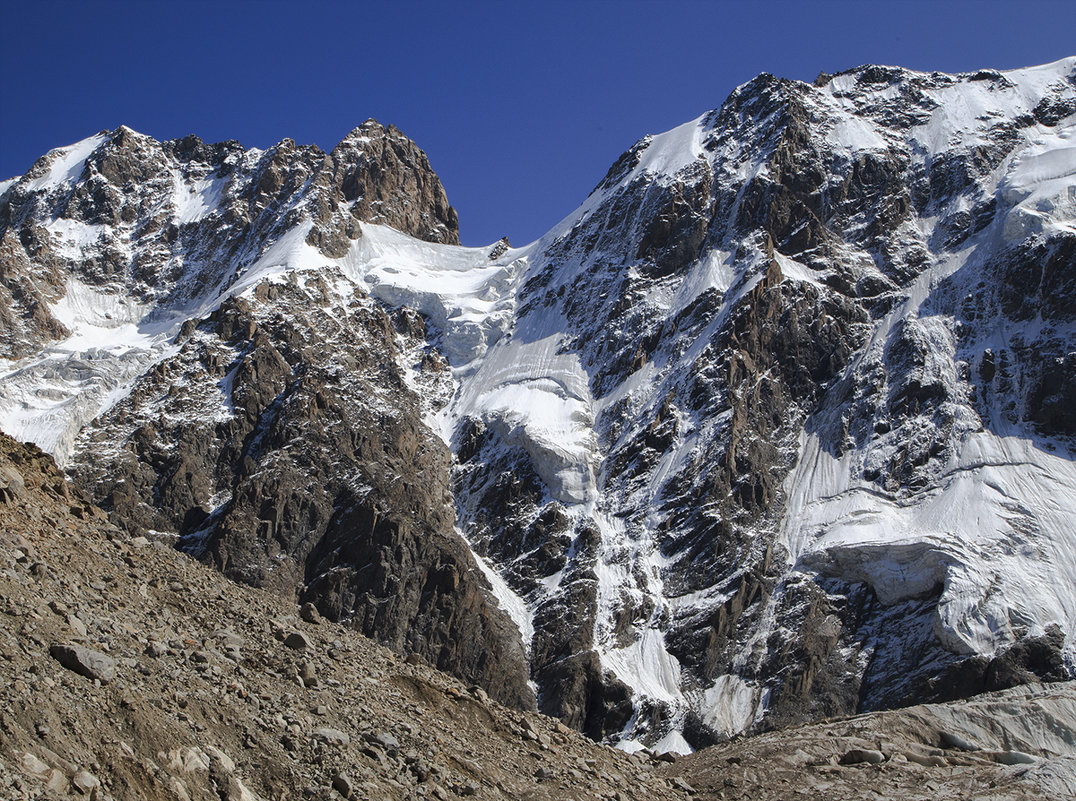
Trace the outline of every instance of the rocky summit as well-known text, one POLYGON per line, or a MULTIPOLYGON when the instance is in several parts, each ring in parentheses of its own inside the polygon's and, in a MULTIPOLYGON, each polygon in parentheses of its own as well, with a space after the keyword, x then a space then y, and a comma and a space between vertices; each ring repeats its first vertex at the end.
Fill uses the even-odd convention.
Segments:
MULTIPOLYGON (((68 478, 85 520, 107 515, 112 547, 196 561, 293 612, 371 638, 423 670, 437 668, 523 715, 537 712, 627 752, 683 754, 737 737, 831 719, 1009 690, 1016 706, 1033 703, 1018 687, 1076 678, 1076 57, 1035 68, 950 75, 868 65, 804 84, 764 74, 738 88, 717 110, 630 147, 578 208, 535 243, 460 247, 457 216, 424 153, 398 130, 368 120, 329 152, 287 140, 265 151, 190 137, 162 143, 123 127, 44 154, 26 175, 0 184, 0 429, 49 453, 68 478)), ((45 642, 44 658, 113 692, 109 653, 90 642, 45 642)), ((885 771, 897 752, 923 770, 909 750, 848 741, 848 750, 871 751, 855 771, 885 771)), ((0 496, 16 503, 26 484, 0 473, 0 496)), ((938 728, 914 734, 921 746, 945 750, 938 728)), ((810 765, 829 765, 828 756, 803 748, 810 765)))

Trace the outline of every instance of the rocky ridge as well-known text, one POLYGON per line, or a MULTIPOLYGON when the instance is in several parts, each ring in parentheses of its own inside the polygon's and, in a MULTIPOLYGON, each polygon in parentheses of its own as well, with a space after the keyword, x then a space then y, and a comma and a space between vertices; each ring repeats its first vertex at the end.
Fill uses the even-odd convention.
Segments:
POLYGON ((1031 801, 1044 798, 1069 798, 1076 783, 1076 756, 1071 735, 1076 718, 1076 688, 1071 684, 1031 685, 985 695, 960 703, 916 706, 899 711, 865 715, 742 738, 679 759, 665 773, 690 781, 698 799, 758 799, 768 801, 803 796, 848 801, 863 799, 973 798, 979 801, 1031 801))

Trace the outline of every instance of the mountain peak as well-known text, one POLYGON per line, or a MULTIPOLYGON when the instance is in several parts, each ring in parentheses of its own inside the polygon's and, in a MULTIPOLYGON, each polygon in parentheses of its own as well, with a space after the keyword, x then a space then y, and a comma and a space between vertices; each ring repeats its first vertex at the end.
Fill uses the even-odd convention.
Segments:
POLYGON ((50 154, 2 196, 0 291, 0 425, 65 457, 70 476, 133 535, 165 536, 234 577, 313 603, 326 615, 477 682, 519 706, 531 703, 533 680, 542 710, 595 737, 683 751, 742 731, 962 695, 1075 672, 1076 487, 1076 320, 1072 129, 1076 90, 1066 60, 1040 68, 950 76, 868 64, 811 85, 763 74, 737 89, 717 111, 637 141, 575 212, 530 246, 459 247, 457 218, 425 153, 393 127, 366 120, 327 153, 287 141, 265 151, 184 140, 119 148, 97 137, 50 154))

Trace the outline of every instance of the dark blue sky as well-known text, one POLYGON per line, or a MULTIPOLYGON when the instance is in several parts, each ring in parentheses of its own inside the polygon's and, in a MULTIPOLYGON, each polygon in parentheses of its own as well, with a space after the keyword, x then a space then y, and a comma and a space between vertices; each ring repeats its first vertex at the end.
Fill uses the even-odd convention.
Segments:
POLYGON ((0 44, 0 179, 22 174, 41 153, 122 123, 162 140, 195 132, 205 140, 237 139, 247 146, 266 147, 287 136, 328 149, 368 116, 396 125, 426 150, 460 216, 464 244, 484 244, 507 234, 516 245, 537 237, 581 202, 620 153, 643 135, 668 129, 719 105, 734 87, 763 71, 802 80, 869 62, 900 65, 922 70, 965 71, 981 67, 1011 68, 1052 61, 1076 52, 1076 3, 1044 0, 862 2, 632 2, 625 0, 558 2, 328 2, 301 0, 95 2, 91 0, 1 0, 4 35, 0 44))

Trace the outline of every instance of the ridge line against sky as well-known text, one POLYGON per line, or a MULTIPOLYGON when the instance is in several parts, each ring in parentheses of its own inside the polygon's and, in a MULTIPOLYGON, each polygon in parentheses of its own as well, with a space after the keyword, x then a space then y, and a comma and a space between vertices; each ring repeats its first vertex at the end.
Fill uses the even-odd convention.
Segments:
POLYGON ((460 216, 462 242, 483 245, 506 235, 517 245, 534 240, 581 203, 620 153, 646 134, 667 130, 721 104, 732 89, 761 72, 802 80, 872 62, 926 71, 962 72, 984 67, 1008 69, 1054 61, 1076 52, 1076 4, 1059 0, 907 2, 736 2, 601 0, 521 4, 405 2, 391 4, 269 0, 176 3, 56 0, 0 0, 6 34, 0 53, 0 180, 22 174, 44 152, 123 124, 161 140, 195 133, 208 142, 235 138, 247 147, 267 147, 286 137, 328 149, 369 116, 398 127, 427 152, 460 216))

